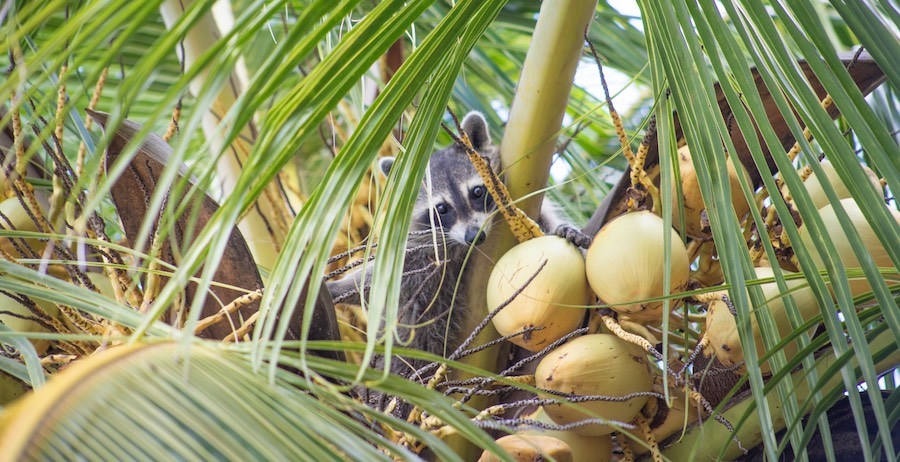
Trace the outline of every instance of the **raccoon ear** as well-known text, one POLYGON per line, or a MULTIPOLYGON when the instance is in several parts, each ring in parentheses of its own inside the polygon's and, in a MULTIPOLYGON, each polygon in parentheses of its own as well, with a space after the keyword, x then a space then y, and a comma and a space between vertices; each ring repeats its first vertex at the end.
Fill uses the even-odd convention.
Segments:
POLYGON ((484 117, 480 112, 472 111, 467 114, 462 121, 461 126, 469 138, 475 150, 480 152, 485 148, 491 145, 491 138, 487 123, 484 117))
POLYGON ((379 159, 378 164, 379 168, 385 177, 389 176, 390 171, 394 163, 396 157, 389 156, 379 159))

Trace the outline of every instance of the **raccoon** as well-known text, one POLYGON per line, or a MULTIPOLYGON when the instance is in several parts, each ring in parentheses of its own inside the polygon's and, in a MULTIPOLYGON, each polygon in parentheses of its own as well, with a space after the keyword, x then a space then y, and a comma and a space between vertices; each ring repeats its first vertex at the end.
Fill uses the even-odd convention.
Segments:
MULTIPOLYGON (((481 177, 469 160, 464 147, 455 143, 432 154, 429 167, 430 189, 427 180, 423 182, 414 208, 404 264, 404 276, 401 282, 400 308, 398 313, 400 343, 409 342, 409 347, 445 357, 454 351, 464 338, 460 328, 464 319, 469 316, 463 281, 459 284, 470 247, 482 244, 493 225, 491 218, 496 206, 481 177)), ((461 125, 476 151, 487 158, 494 171, 501 172, 499 149, 492 143, 485 117, 477 112, 471 112, 464 117, 461 125)), ((336 302, 359 305, 368 288, 369 276, 358 270, 343 279, 328 283, 328 288, 336 302)), ((577 245, 586 246, 591 240, 561 220, 555 206, 545 200, 539 224, 543 230, 553 230, 577 245)), ((424 365, 416 361, 394 361, 393 372, 405 375, 424 365)), ((385 157, 379 163, 380 170, 387 176, 394 163, 394 157, 385 157)), ((380 366, 382 359, 378 358, 375 366, 380 366)))

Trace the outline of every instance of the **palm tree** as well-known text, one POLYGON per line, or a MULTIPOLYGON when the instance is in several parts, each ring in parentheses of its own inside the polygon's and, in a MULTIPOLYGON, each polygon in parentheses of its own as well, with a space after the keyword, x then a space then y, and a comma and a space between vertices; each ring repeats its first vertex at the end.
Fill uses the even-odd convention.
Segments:
MULTIPOLYGON (((896 454, 894 436, 896 389, 900 312, 897 308, 900 229, 892 193, 900 189, 900 158, 897 154, 898 10, 888 2, 818 1, 639 1, 640 18, 624 16, 604 0, 482 1, 236 0, 74 1, 7 1, 0 10, 7 79, 1 84, 3 143, 0 339, 0 398, 6 407, 0 419, 0 457, 113 459, 123 457, 206 459, 407 459, 430 453, 442 460, 469 460, 484 450, 504 455, 494 437, 520 429, 521 415, 500 413, 526 401, 475 390, 504 384, 535 392, 527 376, 496 378, 507 366, 508 341, 449 363, 449 371, 477 378, 455 384, 466 398, 450 397, 447 382, 420 383, 359 366, 375 355, 400 351, 416 359, 438 358, 405 349, 373 319, 395 324, 409 215, 433 148, 452 141, 439 125, 452 122, 445 109, 483 111, 503 148, 506 186, 521 208, 534 217, 545 191, 591 234, 631 207, 653 207, 667 226, 685 230, 679 147, 688 144, 711 233, 702 238, 681 232, 695 265, 691 291, 658 297, 676 310, 638 329, 663 364, 688 363, 679 374, 658 374, 660 407, 672 406, 685 389, 718 396, 700 423, 676 422, 660 454, 672 460, 739 457, 738 441, 774 459, 786 451, 814 459, 814 437, 831 461, 842 454, 829 436, 844 431, 835 410, 853 415, 850 429, 867 461, 896 454), (595 66, 583 41, 585 30, 604 67, 625 74, 642 97, 623 116, 625 145, 639 152, 643 135, 649 149, 643 166, 623 157, 607 100, 571 83, 577 65, 595 66), (319 277, 347 260, 329 263, 329 256, 371 241, 379 241, 367 312, 332 305, 319 277), (727 292, 743 360, 728 370, 726 353, 699 352, 706 306, 727 292), (353 398, 364 388, 397 397, 421 410, 406 421, 353 398), (817 205, 803 180, 824 177, 831 167, 839 180, 823 187, 826 206, 817 205), (400 154, 391 178, 385 183, 369 169, 380 154, 400 154), (663 200, 635 196, 630 171, 644 172, 663 200), (548 175, 556 152, 565 175, 548 175), (757 276, 761 261, 771 262, 772 277, 757 276), (776 298, 784 300, 784 314, 768 309, 776 298), (740 198, 756 207, 733 213, 740 198), (841 187, 857 207, 840 202, 841 187), (880 181, 874 189, 864 166, 880 181), (800 298, 808 290, 812 313, 800 298), (846 242, 851 261, 836 247, 846 242)), ((516 242, 505 230, 492 237, 469 268, 469 300, 483 300, 491 264, 516 242)), ((489 325, 471 347, 497 338, 489 325)), ((636 453, 649 444, 631 442, 636 453)))

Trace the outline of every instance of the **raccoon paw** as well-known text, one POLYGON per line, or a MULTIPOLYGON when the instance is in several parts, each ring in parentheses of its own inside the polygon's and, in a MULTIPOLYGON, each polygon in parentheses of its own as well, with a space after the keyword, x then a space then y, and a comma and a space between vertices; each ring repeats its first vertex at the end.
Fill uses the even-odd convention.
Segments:
POLYGON ((566 224, 558 226, 554 233, 554 234, 565 239, 580 248, 589 248, 592 242, 591 237, 583 233, 578 229, 566 224))

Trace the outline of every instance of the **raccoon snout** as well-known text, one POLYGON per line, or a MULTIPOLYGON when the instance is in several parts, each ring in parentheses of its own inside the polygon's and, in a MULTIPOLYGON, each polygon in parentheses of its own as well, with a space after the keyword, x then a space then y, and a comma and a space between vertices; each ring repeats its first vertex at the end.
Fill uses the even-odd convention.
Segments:
POLYGON ((465 236, 465 240, 466 244, 471 245, 474 243, 474 245, 478 245, 484 242, 486 236, 484 232, 481 232, 480 227, 469 227, 466 231, 465 236))

